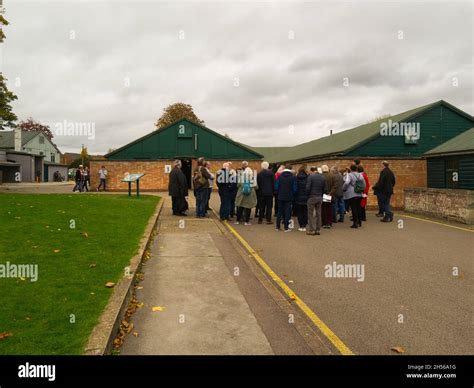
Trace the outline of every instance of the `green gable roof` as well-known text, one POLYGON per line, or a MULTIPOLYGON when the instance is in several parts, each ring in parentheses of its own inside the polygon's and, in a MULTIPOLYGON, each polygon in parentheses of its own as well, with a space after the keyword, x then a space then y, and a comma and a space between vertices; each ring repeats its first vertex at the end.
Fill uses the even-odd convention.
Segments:
POLYGON ((240 160, 244 159, 253 160, 261 160, 264 156, 247 146, 237 142, 214 131, 202 125, 190 121, 186 119, 182 119, 165 127, 154 131, 105 155, 105 158, 113 160, 142 160, 185 158, 195 158, 203 156, 211 160, 240 160), (183 127, 183 134, 178 130, 183 127))
POLYGON ((472 129, 467 130, 459 135, 436 147, 428 151, 424 155, 429 156, 439 156, 447 154, 470 153, 474 153, 474 128, 470 128, 472 129))
POLYGON ((263 155, 264 160, 269 161, 267 162, 272 162, 273 158, 277 155, 291 148, 292 147, 258 147, 248 146, 256 152, 262 155, 263 155))
POLYGON ((467 117, 472 120, 471 116, 442 100, 413 109, 366 124, 361 125, 356 127, 289 148, 286 150, 272 156, 270 162, 282 162, 302 160, 317 157, 327 157, 345 154, 353 149, 358 147, 379 136, 382 123, 387 121, 398 122, 406 121, 420 115, 425 112, 441 104, 446 106, 460 114, 467 117))

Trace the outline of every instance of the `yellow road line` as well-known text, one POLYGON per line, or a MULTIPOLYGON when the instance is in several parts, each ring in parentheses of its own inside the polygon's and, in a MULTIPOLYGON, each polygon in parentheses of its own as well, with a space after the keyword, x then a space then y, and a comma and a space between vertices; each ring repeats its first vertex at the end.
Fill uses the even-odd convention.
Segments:
POLYGON ((229 225, 227 221, 223 222, 228 228, 265 271, 277 284, 294 303, 296 303, 305 314, 331 342, 339 351, 343 355, 352 355, 354 354, 342 341, 300 298, 296 295, 292 289, 288 287, 284 281, 277 275, 263 259, 243 238, 233 227, 229 225))
POLYGON ((402 214, 398 215, 401 217, 405 217, 423 221, 440 225, 447 227, 458 229, 470 232, 474 232, 474 229, 470 229, 462 227, 452 225, 441 222, 439 222, 427 219, 409 215, 402 214))

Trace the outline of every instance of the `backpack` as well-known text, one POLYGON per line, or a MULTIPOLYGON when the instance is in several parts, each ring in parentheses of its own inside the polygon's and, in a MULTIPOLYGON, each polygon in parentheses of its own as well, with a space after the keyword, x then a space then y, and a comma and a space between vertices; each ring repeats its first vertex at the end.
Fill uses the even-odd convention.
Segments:
POLYGON ((202 174, 201 169, 199 166, 195 173, 194 178, 194 180, 195 186, 201 186, 205 184, 207 180, 202 174), (197 185, 196 184, 197 182, 197 185))
POLYGON ((358 176, 355 176, 356 180, 354 187, 354 192, 358 194, 360 194, 364 192, 366 187, 366 183, 364 178, 362 174, 359 173, 358 176))
POLYGON ((246 179, 245 177, 243 184, 242 190, 242 194, 247 196, 251 194, 251 187, 250 182, 247 177, 246 179))

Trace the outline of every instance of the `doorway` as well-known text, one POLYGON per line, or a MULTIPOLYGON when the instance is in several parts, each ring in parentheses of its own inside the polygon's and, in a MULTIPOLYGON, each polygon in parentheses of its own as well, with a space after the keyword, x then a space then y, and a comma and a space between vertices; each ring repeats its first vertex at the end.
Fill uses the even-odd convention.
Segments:
POLYGON ((192 160, 190 159, 180 159, 182 164, 182 168, 181 169, 184 174, 186 177, 188 185, 188 188, 191 189, 192 179, 192 160))

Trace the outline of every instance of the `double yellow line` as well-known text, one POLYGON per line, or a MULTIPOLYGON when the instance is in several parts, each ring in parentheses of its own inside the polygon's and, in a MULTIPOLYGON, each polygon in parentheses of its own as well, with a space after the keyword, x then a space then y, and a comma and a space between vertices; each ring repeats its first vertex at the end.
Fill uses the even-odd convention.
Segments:
POLYGON ((271 268, 263 259, 245 240, 226 220, 224 223, 231 232, 254 258, 263 269, 275 282, 284 292, 303 312, 316 326, 324 335, 337 349, 342 355, 355 355, 342 341, 301 299, 295 293, 271 268))

